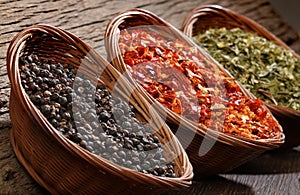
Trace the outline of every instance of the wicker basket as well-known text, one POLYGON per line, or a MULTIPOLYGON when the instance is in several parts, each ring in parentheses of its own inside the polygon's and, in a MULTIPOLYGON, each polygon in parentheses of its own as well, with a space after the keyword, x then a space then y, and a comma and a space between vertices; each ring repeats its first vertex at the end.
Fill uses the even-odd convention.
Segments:
MULTIPOLYGON (((215 62, 211 57, 202 50, 190 39, 185 36, 178 30, 154 14, 148 11, 140 9, 131 9, 117 15, 107 26, 105 37, 105 44, 109 59, 113 65, 129 79, 151 104, 154 104, 157 110, 162 116, 166 117, 168 122, 172 128, 171 128, 185 149, 193 165, 195 176, 200 177, 204 177, 215 174, 224 172, 232 169, 255 157, 265 151, 271 149, 276 148, 284 142, 284 135, 277 139, 271 140, 256 140, 245 139, 218 132, 212 129, 205 128, 193 122, 188 120, 164 107, 163 105, 159 103, 138 84, 137 83, 126 70, 127 69, 122 57, 118 43, 120 30, 130 28, 137 28, 141 25, 151 25, 154 30, 157 26, 160 30, 158 33, 171 35, 173 39, 177 38, 184 41, 189 44, 200 49, 208 61, 215 62)), ((242 88, 245 94, 252 97, 250 93, 242 88)))
POLYGON ((54 194, 103 194, 134 193, 148 191, 157 192, 172 188, 178 188, 187 187, 191 184, 191 180, 193 176, 193 169, 184 150, 166 124, 161 120, 157 120, 156 123, 152 123, 153 130, 156 130, 155 134, 159 137, 160 143, 164 144, 166 158, 174 158, 175 168, 174 168, 178 178, 160 177, 135 171, 118 165, 101 157, 94 155, 68 139, 57 131, 34 105, 29 98, 21 84, 19 69, 19 57, 28 51, 37 55, 41 58, 51 59, 62 64, 70 63, 79 68, 90 78, 94 78, 100 82, 107 84, 108 89, 112 90, 116 81, 118 81, 120 87, 113 90, 126 91, 133 91, 130 101, 138 111, 141 120, 150 121, 152 117, 159 118, 155 112, 151 110, 148 103, 130 88, 130 84, 120 78, 120 74, 115 69, 93 50, 81 40, 72 34, 63 30, 47 25, 36 25, 28 28, 19 33, 12 41, 8 49, 7 58, 7 68, 11 84, 10 107, 10 113, 12 121, 11 142, 16 155, 19 160, 33 178, 42 186, 50 192, 54 194), (99 80, 99 74, 101 70, 102 73, 99 80), (150 117, 149 111, 152 111, 150 117))
MULTIPOLYGON (((243 30, 248 32, 252 32, 269 40, 282 47, 291 51, 296 57, 300 58, 300 56, 296 53, 283 42, 278 38, 262 26, 254 21, 231 10, 217 5, 207 5, 196 8, 189 13, 186 17, 182 25, 182 31, 190 37, 195 36, 197 33, 204 32, 210 28, 219 27, 217 28, 225 27, 229 29, 238 27, 243 30)), ((283 128, 285 136, 285 143, 279 148, 283 149, 287 149, 296 146, 300 144, 300 133, 299 129, 300 123, 300 112, 286 107, 280 106, 273 104, 267 104, 268 107, 279 122, 283 128)))

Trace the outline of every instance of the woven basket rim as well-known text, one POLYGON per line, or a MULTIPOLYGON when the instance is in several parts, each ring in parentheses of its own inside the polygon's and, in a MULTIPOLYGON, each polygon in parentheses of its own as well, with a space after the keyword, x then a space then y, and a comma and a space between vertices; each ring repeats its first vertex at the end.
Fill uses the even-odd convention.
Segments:
MULTIPOLYGON (((203 50, 191 40, 187 39, 185 35, 170 24, 165 21, 151 12, 143 9, 137 8, 129 9, 122 12, 112 19, 107 26, 105 33, 105 46, 110 59, 112 64, 116 63, 113 58, 113 57, 117 58, 117 63, 121 63, 120 66, 125 69, 123 59, 118 55, 120 51, 117 44, 118 27, 122 24, 129 18, 130 19, 136 17, 142 18, 149 21, 153 22, 154 24, 158 24, 166 27, 175 34, 194 46, 203 50), (115 49, 116 51, 112 50, 115 49)), ((253 147, 267 149, 265 150, 279 147, 283 142, 284 138, 284 134, 281 134, 281 137, 279 139, 257 140, 249 139, 241 137, 230 135, 212 130, 207 129, 203 130, 203 127, 199 127, 197 124, 191 125, 190 121, 188 121, 174 113, 173 114, 178 118, 185 123, 185 125, 192 127, 192 130, 199 134, 199 128, 203 136, 208 130, 213 133, 208 135, 212 138, 230 145, 237 145, 243 147, 253 147)), ((138 86, 136 87, 145 94, 147 95, 150 101, 154 102, 153 98, 148 96, 145 90, 138 86)), ((162 105, 158 109, 165 109, 162 105)), ((209 55, 210 60, 215 61, 209 55)), ((130 25, 134 25, 131 21, 130 25)), ((130 82, 135 82, 134 79, 130 82)))
MULTIPOLYGON (((188 13, 183 22, 181 28, 182 30, 187 36, 192 37, 194 32, 193 29, 194 24, 198 21, 200 22, 199 17, 204 17, 208 14, 213 14, 224 17, 227 17, 234 21, 237 21, 245 26, 250 29, 251 27, 251 31, 259 34, 260 35, 264 35, 264 37, 282 47, 292 52, 293 55, 299 59, 300 59, 300 55, 298 54, 285 43, 271 32, 266 29, 266 28, 250 18, 240 14, 228 8, 223 7, 219 5, 212 4, 210 5, 205 5, 195 8, 188 13)), ((267 107, 273 110, 278 110, 278 112, 283 112, 287 115, 291 117, 300 117, 300 111, 296 110, 283 106, 276 105, 274 104, 266 103, 267 107)))
MULTIPOLYGON (((18 58, 22 48, 26 43, 26 39, 33 35, 35 33, 44 33, 53 36, 58 37, 72 45, 77 47, 82 51, 88 51, 91 58, 94 58, 97 62, 109 65, 107 61, 99 55, 88 45, 75 35, 62 29, 46 24, 38 24, 26 28, 13 38, 7 52, 7 70, 10 81, 18 84, 11 89, 17 95, 22 98, 22 106, 24 106, 29 115, 33 116, 35 118, 39 125, 46 129, 61 145, 73 153, 75 153, 86 160, 88 162, 95 166, 100 166, 107 171, 115 174, 116 173, 123 177, 139 183, 143 182, 160 186, 171 187, 186 187, 190 185, 193 174, 192 167, 186 154, 182 153, 184 160, 184 164, 180 165, 186 167, 185 173, 179 177, 174 178, 154 176, 150 174, 146 174, 123 167, 104 158, 91 153, 71 141, 62 135, 58 133, 55 129, 47 120, 43 115, 34 105, 26 94, 25 90, 21 87, 20 78, 18 70, 18 58)), ((184 151, 175 136, 171 134, 173 142, 177 144, 181 152, 184 151)), ((48 189, 51 187, 44 186, 48 189)))

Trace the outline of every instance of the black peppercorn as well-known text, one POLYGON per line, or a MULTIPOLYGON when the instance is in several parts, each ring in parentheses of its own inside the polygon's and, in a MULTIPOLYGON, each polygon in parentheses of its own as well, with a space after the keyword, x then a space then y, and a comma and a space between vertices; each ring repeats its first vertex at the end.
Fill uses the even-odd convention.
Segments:
POLYGON ((151 129, 148 125, 136 119, 133 106, 124 101, 119 97, 113 97, 103 84, 99 84, 95 87, 89 79, 85 76, 76 72, 76 68, 69 64, 56 63, 52 61, 41 60, 35 55, 20 56, 20 69, 21 83, 33 104, 39 109, 56 130, 67 138, 76 143, 90 152, 100 156, 122 166, 148 174, 160 176, 175 177, 174 168, 174 164, 169 162, 163 157, 164 149, 160 143, 158 138, 152 134, 151 129))

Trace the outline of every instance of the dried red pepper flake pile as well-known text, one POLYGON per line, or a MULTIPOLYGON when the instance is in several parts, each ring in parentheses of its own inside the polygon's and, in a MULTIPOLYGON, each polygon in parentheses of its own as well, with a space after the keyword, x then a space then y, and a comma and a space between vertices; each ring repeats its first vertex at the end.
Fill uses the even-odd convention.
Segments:
POLYGON ((150 95, 167 108, 188 119, 210 128, 215 129, 228 134, 241 136, 252 139, 262 139, 277 138, 282 131, 278 123, 263 105, 261 100, 254 98, 250 98, 244 95, 240 87, 233 78, 229 77, 216 66, 204 59, 202 55, 196 47, 192 47, 180 40, 171 40, 158 33, 135 29, 125 29, 120 32, 119 45, 123 60, 127 69, 133 77, 150 95))

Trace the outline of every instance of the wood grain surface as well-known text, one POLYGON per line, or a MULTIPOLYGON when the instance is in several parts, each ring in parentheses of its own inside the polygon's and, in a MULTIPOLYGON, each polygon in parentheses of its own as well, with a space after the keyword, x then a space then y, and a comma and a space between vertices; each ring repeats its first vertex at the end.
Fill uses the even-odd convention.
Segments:
MULTIPOLYGON (((280 38, 298 53, 300 53, 300 42, 297 32, 275 12, 267 0, 225 0, 221 1, 213 0, 145 0, 141 1, 133 0, 121 1, 123 0, 64 0, 23 0, 19 1, 11 0, 0 0, 0 194, 48 194, 45 190, 36 183, 19 163, 12 150, 10 143, 9 136, 11 125, 8 106, 9 102, 10 84, 7 76, 6 67, 6 52, 10 41, 15 35, 26 27, 35 24, 44 23, 56 26, 74 33, 104 56, 103 39, 104 31, 108 22, 115 14, 128 8, 136 7, 146 9, 156 14, 175 26, 179 28, 186 14, 192 9, 198 6, 208 4, 218 4, 231 9, 252 19, 264 26, 280 38)), ((274 151, 266 153, 234 170, 228 173, 201 180, 193 181, 193 185, 186 190, 166 192, 166 194, 293 194, 300 194, 300 147, 285 151, 274 151)))

